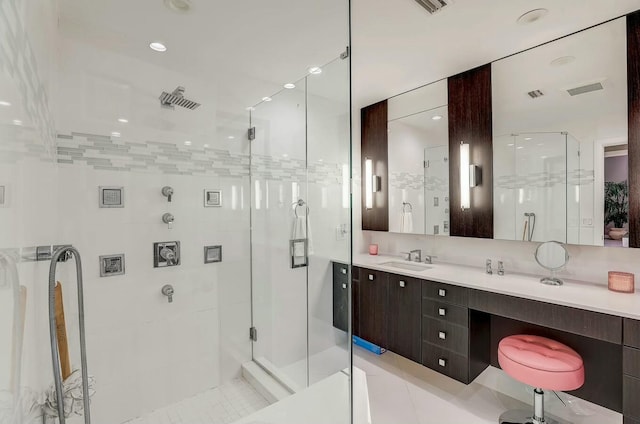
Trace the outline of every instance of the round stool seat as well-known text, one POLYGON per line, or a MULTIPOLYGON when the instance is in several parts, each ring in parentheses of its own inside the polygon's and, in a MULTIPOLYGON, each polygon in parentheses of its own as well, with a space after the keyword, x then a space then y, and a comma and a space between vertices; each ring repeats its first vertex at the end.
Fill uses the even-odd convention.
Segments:
POLYGON ((560 391, 575 390, 582 386, 584 382, 584 367, 582 357, 570 347, 556 341, 543 337, 528 335, 513 335, 502 339, 499 344, 498 351, 498 360, 500 365, 505 372, 517 380, 534 387, 543 389, 560 391))

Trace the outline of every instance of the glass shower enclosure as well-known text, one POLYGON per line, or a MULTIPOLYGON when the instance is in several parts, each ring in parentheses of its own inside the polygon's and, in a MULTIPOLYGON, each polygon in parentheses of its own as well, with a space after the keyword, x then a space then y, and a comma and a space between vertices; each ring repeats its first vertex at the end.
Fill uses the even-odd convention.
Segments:
POLYGON ((250 126, 256 137, 251 141, 251 246, 253 359, 293 394, 350 366, 349 334, 333 327, 332 261, 349 264, 351 231, 350 204, 350 168, 349 59, 343 55, 257 105, 252 109, 250 126))

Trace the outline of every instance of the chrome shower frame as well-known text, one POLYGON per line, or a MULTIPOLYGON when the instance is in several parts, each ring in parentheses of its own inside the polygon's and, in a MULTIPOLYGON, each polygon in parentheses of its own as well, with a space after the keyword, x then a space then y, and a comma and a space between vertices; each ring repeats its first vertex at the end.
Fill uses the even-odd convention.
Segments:
POLYGON ((84 420, 84 424, 90 424, 90 407, 89 384, 87 365, 84 315, 83 284, 81 259, 79 251, 71 246, 63 246, 54 253, 52 257, 49 272, 49 324, 51 344, 51 351, 59 424, 65 424, 64 401, 62 386, 62 379, 57 334, 56 329, 55 304, 56 270, 59 259, 70 253, 75 258, 76 268, 78 299, 79 333, 80 340, 82 383, 83 392, 84 420))

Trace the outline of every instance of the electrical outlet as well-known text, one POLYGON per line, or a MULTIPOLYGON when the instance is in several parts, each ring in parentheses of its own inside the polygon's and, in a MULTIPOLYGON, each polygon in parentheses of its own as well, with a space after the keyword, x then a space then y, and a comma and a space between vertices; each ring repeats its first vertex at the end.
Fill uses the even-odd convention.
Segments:
POLYGON ((588 227, 592 227, 593 225, 593 219, 591 218, 583 218, 582 221, 582 226, 588 227))
POLYGON ((347 225, 345 224, 341 224, 336 227, 336 240, 339 241, 345 240, 348 233, 347 225))

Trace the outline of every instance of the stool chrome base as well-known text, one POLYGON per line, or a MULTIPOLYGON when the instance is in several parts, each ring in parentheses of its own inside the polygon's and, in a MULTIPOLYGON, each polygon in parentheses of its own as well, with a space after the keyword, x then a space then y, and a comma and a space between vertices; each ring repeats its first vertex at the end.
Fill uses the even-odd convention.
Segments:
POLYGON ((560 422, 553 419, 549 417, 545 417, 543 422, 533 419, 531 410, 510 410, 505 412, 500 416, 499 421, 500 424, 561 424, 560 422))

